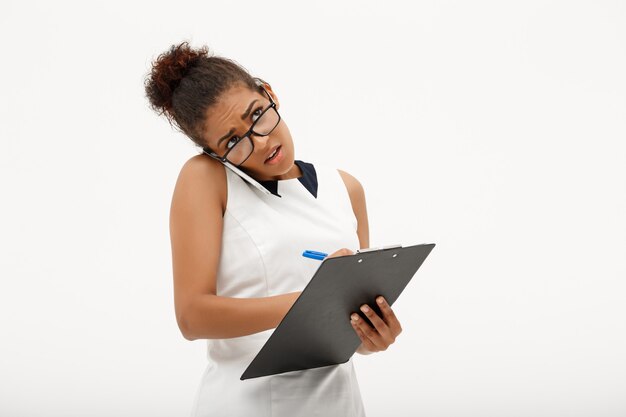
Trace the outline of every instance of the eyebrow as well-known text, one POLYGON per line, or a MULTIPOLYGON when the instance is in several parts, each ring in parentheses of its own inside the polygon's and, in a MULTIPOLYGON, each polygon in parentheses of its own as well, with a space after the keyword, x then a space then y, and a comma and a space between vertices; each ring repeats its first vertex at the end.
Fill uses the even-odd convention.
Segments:
MULTIPOLYGON (((252 108, 254 105, 258 100, 257 98, 250 103, 248 107, 245 111, 241 116, 241 119, 244 120, 247 118, 250 113, 252 108)), ((229 132, 219 139, 217 143, 217 147, 219 147, 222 141, 228 138, 234 133, 234 129, 230 129, 229 132)))

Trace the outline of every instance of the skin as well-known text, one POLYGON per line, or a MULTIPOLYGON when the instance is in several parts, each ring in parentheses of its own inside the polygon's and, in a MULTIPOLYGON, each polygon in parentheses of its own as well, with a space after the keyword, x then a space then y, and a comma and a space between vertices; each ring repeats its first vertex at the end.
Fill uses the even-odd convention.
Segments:
MULTIPOLYGON (((235 130, 233 135, 242 135, 249 129, 256 117, 262 110, 269 106, 270 102, 266 95, 260 92, 254 92, 243 86, 235 86, 223 94, 214 106, 208 109, 205 123, 204 132, 208 147, 221 156, 226 154, 228 138, 218 145, 218 140, 231 130, 235 130), (250 103, 256 101, 245 121, 241 119, 241 115, 245 113, 250 103)), ((251 176, 258 180, 278 180, 294 178, 302 175, 298 166, 294 164, 294 147, 291 134, 285 122, 282 120, 269 136, 251 136, 254 144, 254 152, 240 167, 251 176), (281 145, 284 157, 280 163, 276 165, 265 164, 265 159, 276 145, 281 145)), ((280 107, 280 102, 268 84, 264 87, 276 104, 278 110, 280 107)))
MULTIPOLYGON (((216 295, 216 280, 222 240, 223 219, 227 198, 226 174, 222 164, 203 153, 189 159, 181 169, 173 194, 170 212, 170 226, 176 319, 182 334, 187 340, 237 337, 255 333, 276 327, 301 293, 297 292, 269 297, 247 298, 224 297, 216 295)), ((248 130, 259 113, 258 108, 266 108, 270 103, 265 93, 253 91, 244 86, 236 85, 226 91, 212 107, 207 110, 204 127, 204 136, 207 146, 220 156, 226 152, 226 140, 218 146, 218 140, 233 128, 235 135, 241 135, 248 130), (246 120, 240 118, 253 100, 257 100, 246 120)), ((301 176, 300 168, 294 163, 294 144, 287 125, 283 119, 270 135, 262 137, 253 134, 254 152, 239 168, 258 180, 289 179, 301 176), (275 145, 280 145, 284 157, 277 165, 269 165, 264 162, 275 145)), ((371 326, 354 314, 348 319, 362 343, 356 351, 363 354, 386 350, 401 332, 401 326, 393 311, 382 297, 378 297, 382 317, 378 316, 370 307, 364 304, 361 309, 375 326, 371 326)), ((358 224, 357 233, 361 248, 369 248, 369 233, 364 189, 356 178, 343 171, 339 171, 347 189, 358 224)), ((329 255, 330 257, 352 255, 353 251, 343 248, 329 255)), ((267 83, 265 88, 279 108, 279 100, 267 83)))

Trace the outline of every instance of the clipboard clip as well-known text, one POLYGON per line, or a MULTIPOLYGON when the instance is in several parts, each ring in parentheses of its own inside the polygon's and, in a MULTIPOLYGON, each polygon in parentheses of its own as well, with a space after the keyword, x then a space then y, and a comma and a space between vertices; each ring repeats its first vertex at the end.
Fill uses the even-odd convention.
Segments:
POLYGON ((402 244, 393 244, 395 245, 390 245, 379 247, 375 247, 362 249, 358 249, 355 253, 363 253, 377 251, 392 249, 402 248, 402 244))

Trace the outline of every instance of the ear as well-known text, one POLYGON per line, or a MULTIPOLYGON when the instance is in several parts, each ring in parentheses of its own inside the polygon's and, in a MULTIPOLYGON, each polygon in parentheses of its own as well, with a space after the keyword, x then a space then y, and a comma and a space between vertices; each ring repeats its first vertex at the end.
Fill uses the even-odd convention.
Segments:
POLYGON ((273 91, 271 87, 267 82, 260 80, 259 81, 259 86, 264 88, 267 92, 272 98, 272 99, 276 104, 276 108, 279 109, 280 105, 279 101, 276 95, 273 91))

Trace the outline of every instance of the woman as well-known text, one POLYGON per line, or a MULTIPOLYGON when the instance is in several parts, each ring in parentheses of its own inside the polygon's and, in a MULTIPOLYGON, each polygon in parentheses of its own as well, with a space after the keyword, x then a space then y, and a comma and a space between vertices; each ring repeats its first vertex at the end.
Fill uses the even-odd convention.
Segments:
MULTIPOLYGON (((194 416, 364 416, 363 406, 351 359, 344 364, 240 381, 239 377, 289 309, 318 267, 320 263, 300 256, 305 249, 324 251, 334 256, 350 255, 355 247, 369 247, 368 224, 363 189, 357 180, 345 172, 295 160, 293 141, 287 126, 278 113, 279 100, 269 84, 253 77, 233 61, 209 55, 207 48, 194 49, 184 42, 157 57, 144 86, 152 107, 185 133, 204 152, 189 159, 182 168, 173 193, 170 221, 176 318, 183 336, 189 340, 208 339, 208 364, 197 393, 193 412, 194 416)), ((348 318, 362 342, 357 351, 362 354, 385 350, 401 332, 400 324, 384 299, 378 297, 382 318, 365 304, 361 309, 375 326, 371 326, 354 313, 348 318)))

